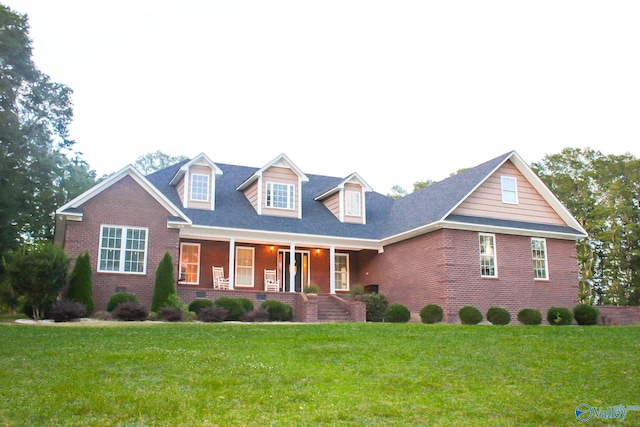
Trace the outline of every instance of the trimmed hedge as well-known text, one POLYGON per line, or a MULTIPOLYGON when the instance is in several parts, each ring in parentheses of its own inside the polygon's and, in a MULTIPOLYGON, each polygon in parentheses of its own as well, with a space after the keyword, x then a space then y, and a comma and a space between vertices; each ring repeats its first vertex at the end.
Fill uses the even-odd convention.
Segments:
POLYGON ((118 304, 126 302, 137 302, 137 298, 135 294, 124 292, 119 292, 112 295, 109 300, 107 306, 107 311, 112 312, 116 308, 118 304))
POLYGON ((422 322, 427 324, 438 323, 442 321, 443 317, 443 309, 439 305, 435 304, 428 304, 420 311, 420 315, 422 322))
POLYGON ((482 322, 483 316, 481 312, 476 307, 470 306, 463 306, 459 311, 459 316, 462 324, 473 325, 482 322))
POLYGON ((579 325, 597 325, 599 320, 599 309, 591 305, 585 304, 579 304, 574 307, 573 312, 574 317, 576 321, 579 325))
POLYGON ((201 309, 213 306, 214 304, 213 300, 205 299, 195 299, 190 303, 188 307, 188 311, 198 314, 201 309))
POLYGON ((214 305, 220 307, 224 308, 227 312, 227 317, 225 320, 235 321, 239 321, 245 313, 245 308, 242 301, 238 298, 226 297, 220 297, 214 301, 214 305))
POLYGON ((276 300, 267 300, 262 302, 260 306, 261 309, 265 309, 269 312, 270 320, 275 321, 291 321, 293 318, 293 311, 291 306, 283 302, 276 300))
POLYGON ((511 316, 509 312, 505 309, 500 307, 490 307, 486 314, 486 319, 494 325, 505 325, 509 324, 511 320, 511 316))
POLYGON ((573 313, 568 308, 562 307, 550 307, 547 312, 547 320, 550 325, 562 326, 565 325, 571 325, 573 322, 573 313))
POLYGON ((525 308, 520 311, 517 316, 518 321, 525 325, 540 325, 542 322, 542 315, 540 311, 536 309, 525 308))
POLYGON ((405 305, 398 303, 393 303, 385 310, 384 314, 384 318, 385 322, 396 323, 405 323, 409 321, 411 316, 409 309, 405 305))

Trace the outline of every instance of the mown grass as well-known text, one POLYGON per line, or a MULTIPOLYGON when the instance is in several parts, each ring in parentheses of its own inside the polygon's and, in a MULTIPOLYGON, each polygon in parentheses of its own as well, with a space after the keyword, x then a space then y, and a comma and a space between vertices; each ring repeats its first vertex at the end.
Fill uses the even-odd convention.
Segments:
MULTIPOLYGON (((555 327, 431 325, 415 324, 176 324, 147 322, 139 324, 25 325, 0 324, 0 426, 290 426, 333 425, 358 426, 553 426, 581 424, 573 415, 577 404, 588 403, 593 406, 640 405, 640 327, 555 327)), ((629 412, 624 425, 640 425, 640 412, 629 412)), ((616 420, 593 420, 588 425, 611 425, 616 420)))

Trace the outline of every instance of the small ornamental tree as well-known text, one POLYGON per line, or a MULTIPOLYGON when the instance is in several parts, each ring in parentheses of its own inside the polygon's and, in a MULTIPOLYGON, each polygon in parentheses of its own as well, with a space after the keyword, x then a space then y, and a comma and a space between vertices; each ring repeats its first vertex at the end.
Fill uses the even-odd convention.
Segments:
POLYGON ((26 244, 12 254, 11 259, 7 266, 7 272, 12 287, 16 294, 24 298, 25 305, 31 307, 32 318, 37 319, 43 319, 45 307, 55 302, 60 292, 67 283, 68 269, 70 265, 70 259, 61 247, 47 242, 39 242, 34 244, 26 244))
POLYGON ((94 309, 94 303, 92 287, 92 274, 90 256, 88 252, 78 257, 75 265, 70 276, 69 286, 67 293, 67 300, 80 303, 84 305, 88 314, 92 313, 94 309))
POLYGON ((167 252, 162 259, 157 269, 154 289, 151 307, 151 311, 157 313, 159 309, 167 305, 167 303, 169 296, 176 293, 174 281, 174 274, 172 256, 167 252))

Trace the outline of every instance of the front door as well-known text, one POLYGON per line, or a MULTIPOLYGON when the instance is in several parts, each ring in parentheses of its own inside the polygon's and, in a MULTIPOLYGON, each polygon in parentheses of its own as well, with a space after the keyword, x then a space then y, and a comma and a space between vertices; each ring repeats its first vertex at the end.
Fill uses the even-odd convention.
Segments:
MULTIPOLYGON (((302 292, 303 287, 307 285, 308 281, 309 267, 308 269, 309 254, 306 252, 295 252, 295 264, 293 268, 295 272, 293 289, 297 292, 302 292)), ((289 273, 289 269, 291 258, 291 252, 285 250, 283 254, 282 273, 283 283, 285 292, 289 292, 292 288, 291 283, 291 277, 289 273)))

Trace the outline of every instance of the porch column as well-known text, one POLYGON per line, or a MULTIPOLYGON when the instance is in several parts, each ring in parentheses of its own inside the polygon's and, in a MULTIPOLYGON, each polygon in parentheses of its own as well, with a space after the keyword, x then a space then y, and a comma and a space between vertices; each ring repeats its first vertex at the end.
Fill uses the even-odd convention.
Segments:
POLYGON ((234 290, 235 282, 235 277, 234 279, 235 273, 235 239, 231 239, 229 243, 229 265, 228 269, 229 279, 229 288, 234 290))
POLYGON ((330 291, 331 295, 336 293, 335 288, 335 246, 331 246, 330 249, 329 253, 330 258, 329 262, 330 266, 330 291))
POLYGON ((295 256, 295 243, 292 242, 290 245, 290 253, 289 274, 290 293, 295 293, 295 279, 296 275, 295 256))

